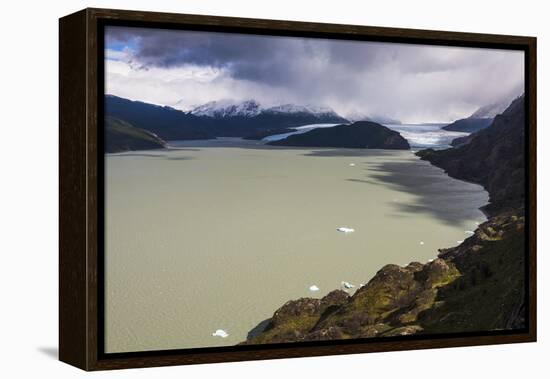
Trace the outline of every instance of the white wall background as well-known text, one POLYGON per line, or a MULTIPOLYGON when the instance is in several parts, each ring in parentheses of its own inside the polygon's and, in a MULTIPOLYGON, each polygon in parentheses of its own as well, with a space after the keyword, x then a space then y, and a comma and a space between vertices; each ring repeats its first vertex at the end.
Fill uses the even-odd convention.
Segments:
POLYGON ((333 378, 341 375, 422 378, 542 377, 548 373, 549 333, 549 302, 542 298, 548 294, 549 281, 548 277, 549 223, 545 212, 550 211, 547 194, 550 189, 547 165, 550 161, 550 151, 543 146, 550 140, 546 105, 549 101, 547 69, 550 65, 548 12, 543 1, 446 1, 402 0, 354 1, 350 0, 318 1, 278 0, 274 1, 216 0, 113 0, 99 1, 61 0, 46 2, 19 1, 3 2, 1 29, 1 85, 0 212, 0 376, 5 378, 34 377, 72 378, 82 376, 83 372, 57 361, 57 276, 58 216, 57 119, 58 18, 87 6, 322 22, 538 36, 538 62, 539 218, 538 222, 539 238, 539 343, 531 344, 356 355, 133 370, 89 374, 103 378, 258 377, 266 378, 299 377, 333 378))

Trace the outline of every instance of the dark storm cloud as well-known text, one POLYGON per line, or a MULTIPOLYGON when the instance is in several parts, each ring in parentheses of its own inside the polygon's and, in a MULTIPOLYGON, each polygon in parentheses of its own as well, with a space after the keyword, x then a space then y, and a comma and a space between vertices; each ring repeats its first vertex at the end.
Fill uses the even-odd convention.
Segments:
MULTIPOLYGON (((130 49, 129 62, 138 69, 170 69, 192 65, 221 69, 233 80, 254 83, 255 87, 263 86, 266 93, 262 98, 269 98, 269 92, 282 94, 290 101, 330 105, 343 113, 355 110, 407 119, 441 120, 454 118, 479 106, 499 100, 510 93, 520 92, 523 85, 523 62, 521 53, 486 49, 460 48, 287 37, 254 36, 250 35, 115 27, 108 27, 106 35, 108 48, 126 46, 130 49)), ((238 93, 236 97, 247 97, 246 93, 238 93)))
MULTIPOLYGON (((404 72, 425 73, 456 68, 467 62, 455 56, 452 61, 442 56, 430 54, 430 47, 420 50, 417 45, 410 45, 318 39, 305 39, 290 37, 276 37, 221 33, 212 33, 166 30, 119 28, 112 27, 107 31, 108 42, 123 42, 134 41, 136 46, 134 58, 144 66, 173 67, 188 64, 208 65, 232 70, 235 76, 243 79, 279 81, 293 76, 293 67, 298 63, 307 63, 313 59, 324 59, 333 64, 356 70, 363 70, 388 63, 395 64, 404 72)), ((295 70, 295 74, 300 74, 302 70, 295 70)))
POLYGON ((135 45, 134 60, 144 68, 155 67, 176 67, 189 64, 204 65, 227 69, 237 78, 258 81, 276 82, 283 81, 288 77, 289 68, 283 66, 289 64, 288 56, 293 53, 300 54, 305 48, 306 41, 298 39, 284 39, 236 34, 193 32, 186 32, 167 30, 135 29, 121 28, 109 28, 107 35, 107 44, 128 42, 132 41, 135 45))

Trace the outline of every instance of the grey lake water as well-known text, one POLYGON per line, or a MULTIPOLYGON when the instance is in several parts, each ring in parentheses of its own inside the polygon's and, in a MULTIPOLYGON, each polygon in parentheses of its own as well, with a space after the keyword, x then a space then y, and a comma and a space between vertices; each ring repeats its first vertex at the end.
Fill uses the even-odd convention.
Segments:
POLYGON ((235 139, 220 139, 209 141, 172 142, 172 148, 106 155, 105 202, 105 347, 107 352, 188 348, 232 345, 244 341, 248 332, 288 300, 306 296, 321 297, 347 281, 357 286, 368 281, 383 265, 390 263, 405 265, 412 261, 424 262, 435 257, 439 248, 457 245, 486 218, 478 208, 488 202, 488 195, 480 186, 449 178, 443 171, 417 158, 409 151, 296 148, 269 147, 260 142, 235 139), (354 228, 354 233, 337 232, 338 227, 354 228), (218 328, 229 334, 225 337, 212 335, 218 328))

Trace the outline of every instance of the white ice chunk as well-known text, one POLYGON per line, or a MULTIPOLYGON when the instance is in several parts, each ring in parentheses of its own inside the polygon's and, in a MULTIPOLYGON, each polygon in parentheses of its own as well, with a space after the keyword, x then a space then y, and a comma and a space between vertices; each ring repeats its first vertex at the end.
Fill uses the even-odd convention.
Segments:
POLYGON ((344 281, 341 282, 342 287, 344 287, 346 289, 350 289, 355 287, 354 285, 348 282, 344 281))
POLYGON ((313 292, 318 291, 319 291, 319 287, 315 285, 313 285, 309 287, 309 290, 313 292))
POLYGON ((355 166, 355 163, 350 163, 349 166, 355 166))
POLYGON ((461 240, 458 240, 457 243, 460 244, 465 241, 461 240))
POLYGON ((468 234, 472 234, 470 235, 476 234, 472 231, 468 230, 463 233, 468 234))
POLYGON ((353 228, 345 227, 340 227, 336 229, 338 230, 337 231, 345 233, 351 233, 355 231, 353 228))
POLYGON ((219 329, 212 333, 212 336, 217 336, 223 338, 225 338, 229 336, 229 334, 225 331, 221 329, 219 329))
POLYGON ((424 241, 420 241, 420 245, 424 245, 424 241))

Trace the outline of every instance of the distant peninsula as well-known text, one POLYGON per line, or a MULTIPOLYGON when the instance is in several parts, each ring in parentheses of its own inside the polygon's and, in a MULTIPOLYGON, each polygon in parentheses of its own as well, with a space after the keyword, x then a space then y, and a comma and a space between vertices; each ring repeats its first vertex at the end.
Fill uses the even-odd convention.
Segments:
POLYGON ((485 128, 491 125, 493 118, 466 118, 457 120, 452 123, 445 126, 442 129, 449 131, 464 132, 471 133, 476 132, 485 128))
POLYGON ((133 126, 129 123, 113 117, 106 117, 105 124, 105 152, 112 153, 136 150, 144 150, 164 148, 166 144, 165 142, 153 133, 133 126))
POLYGON ((402 137, 399 133, 377 123, 366 121, 360 121, 348 125, 344 124, 331 127, 314 129, 305 133, 291 135, 284 139, 270 142, 267 145, 282 146, 309 147, 357 148, 374 149, 386 149, 409 150, 410 146, 406 139, 402 137))

